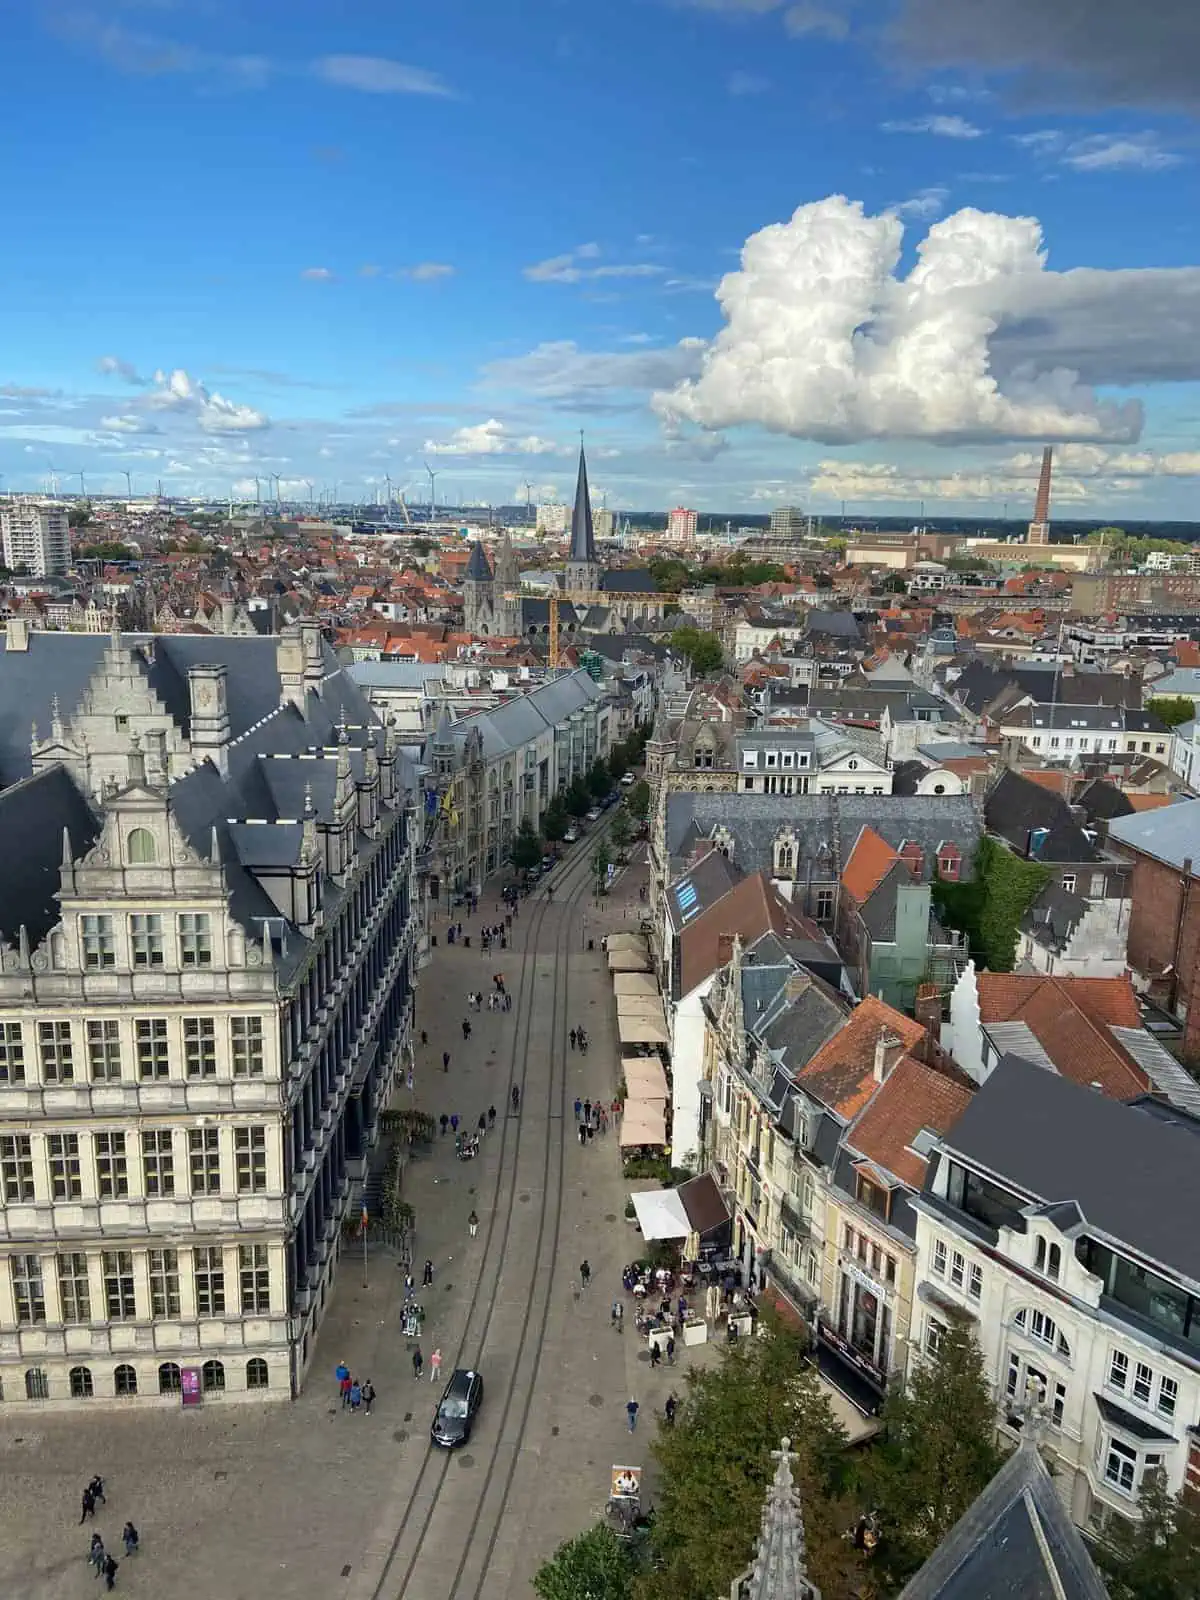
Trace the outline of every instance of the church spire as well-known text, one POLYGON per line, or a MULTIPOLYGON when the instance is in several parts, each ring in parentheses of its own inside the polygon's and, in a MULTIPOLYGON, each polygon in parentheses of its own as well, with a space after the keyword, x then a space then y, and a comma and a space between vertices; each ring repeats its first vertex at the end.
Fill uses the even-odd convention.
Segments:
POLYGON ((733 1592, 743 1594, 746 1600, 821 1600, 820 1592, 808 1577, 806 1541, 799 1496, 791 1472, 791 1463, 794 1458, 789 1439, 784 1437, 779 1451, 773 1453, 778 1463, 775 1477, 768 1491, 762 1517, 762 1526, 753 1567, 736 1584, 733 1592))
POLYGON ((595 564, 597 559, 594 538, 593 520, 588 481, 585 453, 581 436, 577 483, 572 518, 572 528, 569 560, 573 563, 595 564))

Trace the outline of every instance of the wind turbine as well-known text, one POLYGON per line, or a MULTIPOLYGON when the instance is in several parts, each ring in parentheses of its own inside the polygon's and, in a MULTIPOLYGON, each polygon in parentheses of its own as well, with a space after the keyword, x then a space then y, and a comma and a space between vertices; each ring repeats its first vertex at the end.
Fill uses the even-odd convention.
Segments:
POLYGON ((254 474, 254 480, 256 491, 256 505, 261 507, 261 486, 259 476, 254 474))
POLYGON ((387 514, 390 521, 390 517, 392 504, 392 481, 389 474, 385 472, 384 477, 387 489, 387 514))
POLYGON ((50 473, 49 486, 51 495, 56 499, 58 494, 58 478, 57 471, 51 457, 46 458, 50 473))
POLYGON ((273 478, 275 485, 275 501, 277 514, 282 510, 281 496, 280 491, 281 481, 279 473, 268 474, 269 481, 273 478))
POLYGON ((78 475, 80 482, 80 489, 81 499, 86 499, 86 487, 84 470, 79 470, 78 475))
POLYGON ((306 480, 308 491, 308 502, 311 508, 313 502, 313 496, 314 484, 310 481, 306 480))
POLYGON ((436 502, 436 478, 438 474, 425 462, 425 470, 429 478, 430 484, 430 522, 435 522, 436 502))
POLYGON ((127 499, 133 499, 132 480, 131 471, 125 470, 124 474, 127 484, 127 499))

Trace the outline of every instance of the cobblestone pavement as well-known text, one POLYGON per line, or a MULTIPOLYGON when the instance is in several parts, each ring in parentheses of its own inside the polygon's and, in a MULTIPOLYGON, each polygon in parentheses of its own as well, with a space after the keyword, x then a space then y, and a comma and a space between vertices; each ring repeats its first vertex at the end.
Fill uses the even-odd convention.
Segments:
MULTIPOLYGON (((131 1517, 142 1535, 142 1554, 120 1563, 118 1591, 163 1600, 258 1600, 273 1592, 290 1600, 501 1600, 530 1594, 530 1577, 547 1554, 602 1512, 613 1462, 645 1463, 656 1411, 680 1375, 665 1368, 653 1373, 631 1326, 620 1337, 610 1329, 609 1310, 623 1261, 634 1252, 614 1135, 580 1149, 572 1128, 574 1096, 611 1098, 618 1076, 614 1007, 600 937, 611 928, 636 924, 644 868, 631 867, 599 906, 587 893, 587 842, 557 876, 554 904, 523 902, 509 951, 484 959, 473 935, 471 950, 446 946, 442 919, 434 959, 420 976, 417 1024, 428 1032, 412 1100, 435 1114, 457 1112, 470 1126, 493 1103, 500 1114, 477 1162, 457 1163, 448 1138, 409 1166, 405 1191, 417 1212, 416 1257, 434 1261, 435 1285, 424 1292, 426 1376, 414 1381, 409 1343, 398 1330, 403 1278, 393 1253, 373 1245, 366 1267, 352 1246, 344 1256, 305 1391, 294 1404, 207 1403, 197 1410, 104 1407, 68 1414, 32 1407, 0 1424, 0 1593, 10 1600, 52 1600, 94 1592, 97 1583, 85 1561, 92 1526, 78 1527, 80 1489, 95 1471, 106 1476, 109 1498, 94 1524, 119 1555, 119 1528, 131 1517), (431 1451, 427 1435, 438 1387, 430 1382, 428 1357, 440 1347, 444 1377, 460 1359, 483 1373, 486 1395, 473 1440, 454 1454, 431 1451), (512 1012, 472 1014, 473 1038, 464 1045, 460 1029, 468 990, 486 989, 499 970, 516 997, 512 1012), (334 1368, 341 1359, 379 1391, 372 1416, 344 1414, 336 1402, 334 1368), (566 1029, 583 1023, 593 1044, 586 1058, 567 1049, 566 1029), (504 1116, 511 1073, 523 1086, 522 1116, 504 1116), (638 1435, 628 1437, 623 1406, 632 1394, 643 1407, 638 1435), (578 1266, 586 1256, 594 1276, 581 1293, 578 1266), (481 1217, 477 1238, 466 1235, 471 1208, 481 1217), (451 1051, 450 1073, 441 1073, 442 1049, 451 1051)), ((494 915, 490 895, 472 925, 494 915)))

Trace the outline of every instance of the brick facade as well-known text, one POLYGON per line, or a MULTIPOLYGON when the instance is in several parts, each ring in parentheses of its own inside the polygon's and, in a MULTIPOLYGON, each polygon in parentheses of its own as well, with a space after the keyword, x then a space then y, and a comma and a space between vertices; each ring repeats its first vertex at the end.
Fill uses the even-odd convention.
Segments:
POLYGON ((1174 970, 1161 985, 1165 1002, 1186 1018, 1183 1045, 1188 1060, 1200 1059, 1200 995, 1194 995, 1200 958, 1200 873, 1181 871, 1133 850, 1128 852, 1134 862, 1127 950, 1129 966, 1142 977, 1157 979, 1169 969, 1174 970))

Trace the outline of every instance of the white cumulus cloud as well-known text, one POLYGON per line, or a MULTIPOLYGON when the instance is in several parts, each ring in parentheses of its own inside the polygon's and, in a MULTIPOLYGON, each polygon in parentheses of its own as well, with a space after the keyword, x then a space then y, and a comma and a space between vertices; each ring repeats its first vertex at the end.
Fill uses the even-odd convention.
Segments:
POLYGON ((134 415, 123 414, 101 417, 99 426, 102 431, 132 434, 152 434, 160 431, 155 425, 145 418, 134 415))
POLYGON ((860 203, 834 196, 799 208, 788 222, 769 225, 746 241, 740 270, 726 275, 717 292, 726 325, 704 354, 700 375, 654 397, 660 415, 712 430, 743 424, 835 444, 873 438, 926 439, 944 443, 1002 439, 1134 441, 1143 425, 1140 404, 1101 398, 1091 387, 1200 376, 1200 269, 1050 272, 1037 219, 964 209, 932 225, 917 249, 917 262, 905 277, 897 273, 904 224, 894 213, 869 217, 860 203))
POLYGON ((210 392, 205 385, 182 369, 175 369, 168 373, 160 369, 154 375, 154 385, 148 401, 154 408, 191 415, 203 431, 213 433, 239 433, 263 429, 270 426, 270 419, 263 413, 249 406, 236 403, 214 391, 210 392))
POLYGON ((519 436, 514 434, 498 419, 492 418, 477 424, 464 426, 456 430, 448 440, 426 440, 424 447, 425 454, 459 456, 512 455, 557 455, 570 454, 570 448, 536 435, 519 436))

